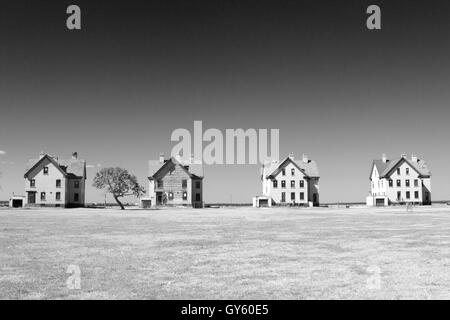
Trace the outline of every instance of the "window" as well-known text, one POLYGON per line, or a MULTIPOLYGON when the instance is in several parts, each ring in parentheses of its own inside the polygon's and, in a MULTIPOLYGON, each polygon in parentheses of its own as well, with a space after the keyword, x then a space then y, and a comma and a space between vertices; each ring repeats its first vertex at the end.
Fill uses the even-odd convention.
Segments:
POLYGON ((183 200, 187 200, 187 192, 183 192, 183 200))
POLYGON ((397 175, 400 175, 400 168, 397 168, 397 175))
POLYGON ((80 182, 77 180, 75 180, 74 183, 74 187, 75 189, 79 189, 80 185, 80 182))
POLYGON ((409 175, 409 168, 406 168, 406 175, 409 175))
POLYGON ((201 197, 200 193, 196 193, 196 201, 201 201, 201 197))
POLYGON ((304 188, 304 180, 300 180, 299 182, 300 188, 304 188))
POLYGON ((56 181, 56 188, 61 188, 61 181, 62 180, 58 179, 56 181))
POLYGON ((187 188, 187 181, 188 180, 184 179, 182 181, 182 187, 183 189, 187 188))
POLYGON ((295 201, 295 192, 291 192, 291 200, 295 201))
POLYGON ((41 201, 46 201, 46 193, 45 192, 41 192, 41 198, 40 196, 41 201))
POLYGON ((293 179, 290 183, 291 188, 295 188, 295 182, 293 179))
POLYGON ((397 200, 401 200, 401 193, 399 190, 397 193, 397 200))
POLYGON ((415 191, 414 194, 415 199, 418 199, 419 197, 419 192, 417 191, 415 191))
POLYGON ((282 188, 286 188, 286 181, 284 180, 281 181, 281 186, 282 188))
POLYGON ((397 187, 401 187, 401 180, 397 180, 397 187))
POLYGON ((49 168, 48 167, 44 167, 43 170, 43 172, 46 176, 49 172, 49 168))
POLYGON ((285 176, 286 174, 286 173, 285 169, 282 169, 282 176, 285 176))
POLYGON ((79 201, 79 194, 78 193, 74 193, 74 201, 77 202, 79 201))
POLYGON ((56 192, 56 196, 55 197, 56 201, 60 201, 61 199, 61 193, 60 192, 56 192))
POLYGON ((31 188, 35 188, 35 179, 31 179, 33 180, 30 180, 30 186, 31 188))
POLYGON ((174 195, 173 192, 169 192, 168 195, 169 200, 173 200, 174 199, 174 195))
POLYGON ((393 187, 393 181, 391 178, 389 181, 389 187, 393 187))
POLYGON ((281 202, 285 202, 286 200, 286 194, 287 193, 283 192, 281 194, 281 202))
POLYGON ((278 181, 277 180, 273 180, 273 188, 277 188, 278 186, 278 181))
POLYGON ((294 176, 295 174, 295 168, 292 168, 291 171, 291 176, 294 176))
POLYGON ((196 188, 199 189, 201 188, 201 182, 200 181, 196 181, 196 188))
POLYGON ((408 178, 405 182, 406 187, 410 187, 410 181, 408 178))
POLYGON ((304 200, 304 192, 300 192, 300 200, 304 200))
POLYGON ((162 180, 158 180, 157 183, 157 188, 163 188, 163 181, 162 180))
POLYGON ((406 199, 410 199, 410 191, 407 191, 406 194, 406 199))
POLYGON ((418 187, 419 183, 418 185, 418 179, 415 179, 414 182, 414 186, 417 187, 418 187))

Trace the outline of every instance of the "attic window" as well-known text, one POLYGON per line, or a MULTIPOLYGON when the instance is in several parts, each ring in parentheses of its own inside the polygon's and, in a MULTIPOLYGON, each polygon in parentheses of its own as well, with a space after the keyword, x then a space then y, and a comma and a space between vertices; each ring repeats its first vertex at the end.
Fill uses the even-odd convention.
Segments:
POLYGON ((49 171, 49 168, 48 167, 44 167, 43 169, 43 173, 46 175, 48 175, 49 171))
POLYGON ((295 170, 293 167, 291 170, 291 175, 294 176, 295 174, 295 170))
POLYGON ((286 174, 286 170, 284 169, 282 169, 282 176, 285 176, 286 174))
POLYGON ((406 175, 409 175, 409 168, 406 168, 406 175))
POLYGON ((400 168, 397 168, 397 175, 400 175, 400 168))

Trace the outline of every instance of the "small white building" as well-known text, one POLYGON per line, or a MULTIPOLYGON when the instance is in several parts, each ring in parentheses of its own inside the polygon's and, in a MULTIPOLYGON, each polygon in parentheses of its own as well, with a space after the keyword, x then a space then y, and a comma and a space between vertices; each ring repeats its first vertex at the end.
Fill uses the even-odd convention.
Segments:
POLYGON ((261 170, 262 190, 262 195, 253 198, 253 205, 256 207, 278 205, 290 205, 319 206, 319 173, 317 165, 315 161, 309 159, 307 155, 303 155, 302 160, 295 160, 293 153, 281 161, 276 161, 263 165, 261 170))
POLYGON ((10 197, 9 202, 9 207, 12 208, 20 208, 24 207, 25 203, 25 196, 15 195, 14 194, 10 197))
POLYGON ((367 206, 385 206, 393 204, 404 204, 408 203, 424 205, 431 205, 431 173, 425 161, 414 155, 409 159, 404 154, 399 158, 389 159, 383 154, 381 159, 374 160, 372 164, 370 176, 370 193, 366 199, 367 206))

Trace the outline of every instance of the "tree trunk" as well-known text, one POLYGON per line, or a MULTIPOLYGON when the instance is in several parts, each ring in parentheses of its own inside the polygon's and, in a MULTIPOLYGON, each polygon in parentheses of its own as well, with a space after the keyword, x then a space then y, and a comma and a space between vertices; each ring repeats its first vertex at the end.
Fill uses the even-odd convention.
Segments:
POLYGON ((115 201, 118 203, 121 208, 121 210, 125 210, 125 207, 124 206, 118 198, 117 196, 114 196, 115 201))

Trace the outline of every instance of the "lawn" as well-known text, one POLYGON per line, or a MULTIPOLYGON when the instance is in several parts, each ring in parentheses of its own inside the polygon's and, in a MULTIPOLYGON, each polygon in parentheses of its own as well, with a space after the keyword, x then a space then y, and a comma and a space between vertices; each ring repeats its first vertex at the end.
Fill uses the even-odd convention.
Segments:
POLYGON ((0 210, 0 299, 7 299, 429 299, 450 299, 450 207, 444 206, 416 207, 411 213, 404 208, 290 208, 260 209, 248 208, 136 210, 94 209, 66 209, 0 210), (81 289, 71 289, 65 282, 72 275, 66 272, 71 265, 80 270, 81 289))

